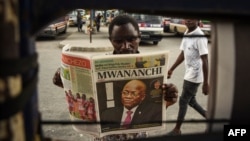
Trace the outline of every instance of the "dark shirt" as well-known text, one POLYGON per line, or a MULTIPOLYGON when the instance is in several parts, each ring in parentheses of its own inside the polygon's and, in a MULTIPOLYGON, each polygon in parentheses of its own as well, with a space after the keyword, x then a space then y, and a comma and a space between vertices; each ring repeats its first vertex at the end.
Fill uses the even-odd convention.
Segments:
POLYGON ((101 19, 101 15, 97 15, 96 19, 96 23, 100 23, 101 19))
POLYGON ((77 23, 81 23, 82 19, 82 18, 81 14, 77 14, 77 23))

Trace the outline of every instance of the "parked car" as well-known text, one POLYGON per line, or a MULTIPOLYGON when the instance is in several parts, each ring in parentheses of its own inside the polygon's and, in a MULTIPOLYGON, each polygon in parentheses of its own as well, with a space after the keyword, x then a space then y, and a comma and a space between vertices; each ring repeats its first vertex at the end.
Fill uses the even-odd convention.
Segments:
POLYGON ((169 31, 174 33, 178 35, 183 35, 187 28, 185 24, 185 20, 183 19, 175 18, 171 18, 169 25, 169 31))
POLYGON ((68 14, 69 18, 69 26, 77 26, 77 11, 81 11, 80 12, 82 16, 82 23, 85 24, 87 20, 88 17, 85 15, 85 10, 83 9, 76 9, 72 11, 68 14))
MULTIPOLYGON (((185 24, 185 20, 183 19, 174 18, 170 20, 169 28, 170 32, 176 33, 178 35, 183 35, 187 28, 185 24)), ((200 20, 198 24, 198 25, 204 33, 204 34, 209 36, 211 31, 211 26, 210 21, 206 20, 200 20)))
POLYGON ((68 22, 68 17, 66 16, 59 18, 54 21, 46 27, 40 31, 37 35, 37 37, 49 37, 56 38, 57 35, 61 33, 65 33, 67 32, 68 22))
POLYGON ((134 18, 135 18, 138 23, 141 35, 141 41, 152 41, 154 45, 157 45, 159 41, 163 40, 162 39, 163 30, 162 17, 162 16, 151 15, 139 14, 129 14, 134 18))

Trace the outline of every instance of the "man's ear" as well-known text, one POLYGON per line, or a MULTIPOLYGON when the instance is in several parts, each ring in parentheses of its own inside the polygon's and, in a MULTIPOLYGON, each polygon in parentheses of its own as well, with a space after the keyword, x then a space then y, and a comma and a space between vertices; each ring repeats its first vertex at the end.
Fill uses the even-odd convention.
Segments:
POLYGON ((146 98, 146 93, 144 93, 142 99, 141 97, 142 101, 146 98))
POLYGON ((138 36, 139 40, 138 38, 139 43, 141 40, 141 34, 139 32, 138 36))

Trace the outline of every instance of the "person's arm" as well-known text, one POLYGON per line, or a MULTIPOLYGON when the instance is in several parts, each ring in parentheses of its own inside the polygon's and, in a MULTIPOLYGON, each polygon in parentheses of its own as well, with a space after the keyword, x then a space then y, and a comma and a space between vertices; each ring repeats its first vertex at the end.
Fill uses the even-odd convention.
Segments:
POLYGON ((204 80, 203 84, 202 89, 203 94, 207 95, 209 92, 208 76, 208 56, 206 53, 205 55, 201 55, 202 65, 203 72, 204 80))
POLYGON ((53 84, 54 84, 59 87, 64 88, 60 74, 60 66, 56 71, 53 77, 53 84))
POLYGON ((178 67, 184 60, 184 53, 182 50, 181 52, 177 58, 175 62, 172 66, 168 71, 168 76, 167 77, 168 79, 172 77, 171 76, 176 67, 178 67))

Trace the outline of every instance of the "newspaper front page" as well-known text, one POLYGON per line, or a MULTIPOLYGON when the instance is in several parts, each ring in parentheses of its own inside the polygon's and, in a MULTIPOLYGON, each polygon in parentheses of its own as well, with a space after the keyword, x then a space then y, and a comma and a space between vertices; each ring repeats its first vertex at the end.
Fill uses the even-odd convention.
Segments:
POLYGON ((161 122, 166 120, 166 115, 165 104, 162 96, 162 92, 159 87, 166 79, 169 56, 169 52, 167 51, 135 54, 128 54, 118 55, 99 53, 87 53, 72 51, 70 47, 64 47, 62 54, 61 76, 64 84, 64 88, 70 116, 73 121, 96 122, 100 124, 84 124, 74 125, 75 129, 80 132, 87 133, 100 137, 108 135, 125 133, 135 133, 159 130, 165 130, 165 125, 161 122), (128 109, 130 114, 127 114, 128 109))

